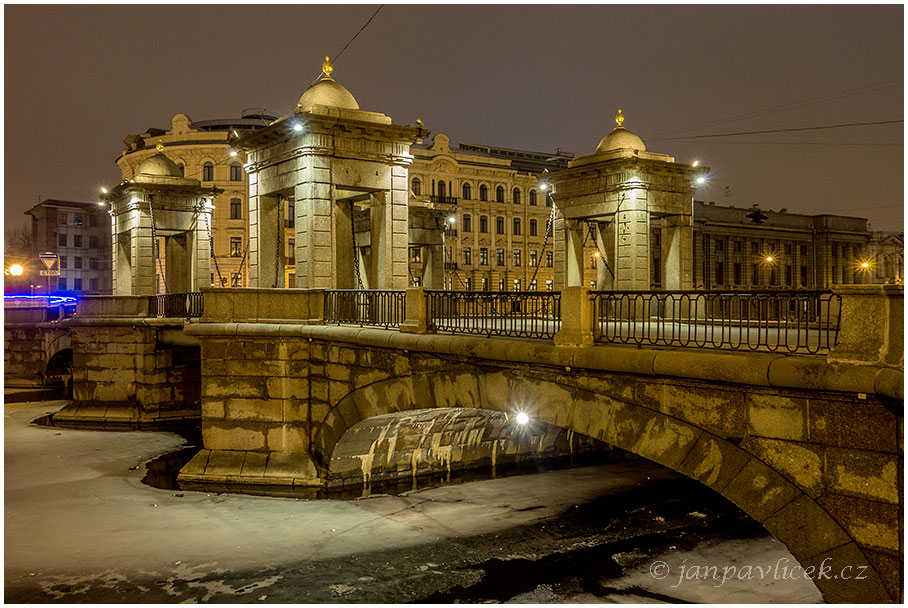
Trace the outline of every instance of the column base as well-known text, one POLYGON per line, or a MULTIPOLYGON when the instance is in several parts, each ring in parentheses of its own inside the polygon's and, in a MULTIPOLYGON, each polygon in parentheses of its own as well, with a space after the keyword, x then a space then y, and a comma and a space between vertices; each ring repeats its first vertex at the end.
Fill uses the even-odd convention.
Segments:
POLYGON ((304 452, 263 452, 201 449, 179 472, 178 481, 180 488, 186 490, 313 498, 319 497, 324 491, 325 479, 321 477, 310 455, 304 452))
POLYGON ((201 418, 200 408, 187 408, 183 403, 176 407, 147 412, 138 402, 107 402, 73 401, 54 414, 52 418, 53 425, 62 427, 95 430, 172 430, 199 425, 201 418))

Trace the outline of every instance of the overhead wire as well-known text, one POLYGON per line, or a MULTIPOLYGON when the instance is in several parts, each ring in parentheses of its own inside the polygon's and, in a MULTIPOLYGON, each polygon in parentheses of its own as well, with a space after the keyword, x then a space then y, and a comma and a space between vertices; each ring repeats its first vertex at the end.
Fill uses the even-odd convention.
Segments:
MULTIPOLYGON (((332 63, 336 63, 342 55, 355 40, 368 26, 385 5, 381 4, 363 25, 334 57, 332 63)), ((320 73, 312 82, 312 85, 322 77, 322 73, 320 73)))
POLYGON ((811 131, 826 130, 851 127, 881 125, 903 123, 904 119, 894 119, 896 120, 870 121, 851 123, 844 123, 833 125, 823 125, 807 127, 799 127, 738 132, 680 136, 676 137, 651 138, 650 141, 669 141, 703 139, 713 137, 724 137, 746 135, 778 133, 811 131))
POLYGON ((787 110, 813 105, 827 101, 832 101, 859 94, 875 92, 882 89, 898 86, 903 83, 903 79, 899 78, 880 82, 830 93, 813 98, 769 107, 723 118, 695 124, 655 134, 655 138, 679 134, 684 132, 746 119, 769 115, 787 110))

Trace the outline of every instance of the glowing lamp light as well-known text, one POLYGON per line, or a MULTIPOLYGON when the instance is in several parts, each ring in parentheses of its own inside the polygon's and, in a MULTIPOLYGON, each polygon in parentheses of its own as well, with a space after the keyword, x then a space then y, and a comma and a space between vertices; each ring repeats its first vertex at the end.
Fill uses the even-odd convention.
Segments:
POLYGON ((543 191, 547 190, 548 186, 548 184, 546 183, 542 183, 541 185, 540 183, 539 189, 543 191))
POLYGON ((866 261, 862 262, 861 261, 860 267, 863 269, 867 269, 870 267, 870 263, 866 261))
POLYGON ((232 157, 236 157, 238 153, 237 152, 236 150, 231 150, 229 154, 232 157))
POLYGON ((593 254, 595 258, 598 258, 602 255, 598 251, 593 254))
POLYGON ((102 201, 100 201, 97 203, 99 206, 103 206, 105 203, 102 201))
POLYGON ((293 130, 297 132, 299 132, 303 130, 303 126, 301 124, 297 123, 296 122, 293 126, 293 130))
POLYGON ((702 184, 701 185, 705 183, 706 179, 705 177, 699 176, 701 177, 696 178, 695 182, 698 184, 702 184))
POLYGON ((765 256, 765 261, 769 263, 773 262, 774 258, 771 256, 767 256, 766 258, 765 256))
POLYGON ((699 160, 694 160, 692 164, 692 167, 698 167, 699 165, 699 160))
POLYGON ((130 200, 130 204, 136 204, 140 202, 139 198, 135 197, 132 197, 130 200))
POLYGON ((9 274, 13 276, 20 276, 24 273, 24 269, 22 265, 18 264, 12 264, 9 268, 9 274))
POLYGON ((525 425, 529 422, 529 418, 527 414, 522 412, 521 412, 517 414, 516 419, 517 423, 521 425, 525 425))
POLYGON ((100 191, 103 194, 107 194, 108 192, 107 188, 106 187, 102 187, 101 186, 100 191))

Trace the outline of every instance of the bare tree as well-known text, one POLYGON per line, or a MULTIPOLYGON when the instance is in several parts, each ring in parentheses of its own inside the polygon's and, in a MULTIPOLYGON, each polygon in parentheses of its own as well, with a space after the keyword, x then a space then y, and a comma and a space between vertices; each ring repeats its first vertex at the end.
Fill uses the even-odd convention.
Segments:
POLYGON ((32 254, 32 245, 33 243, 31 230, 29 226, 21 225, 14 228, 10 228, 5 231, 4 248, 4 254, 8 256, 28 256, 32 254))

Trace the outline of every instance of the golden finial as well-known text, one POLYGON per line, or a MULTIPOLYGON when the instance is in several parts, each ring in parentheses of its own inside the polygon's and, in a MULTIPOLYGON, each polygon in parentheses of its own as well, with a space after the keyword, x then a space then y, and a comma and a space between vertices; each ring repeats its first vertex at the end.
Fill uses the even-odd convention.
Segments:
POLYGON ((330 61, 328 56, 326 56, 325 61, 322 66, 322 70, 325 77, 330 78, 332 73, 334 69, 330 61))
POLYGON ((622 127, 622 124, 624 120, 624 116, 621 109, 618 109, 618 113, 615 117, 615 121, 616 121, 618 127, 622 127))
POLYGON ((164 148, 164 146, 162 142, 163 141, 159 139, 159 140, 155 147, 158 152, 163 152, 164 148))

